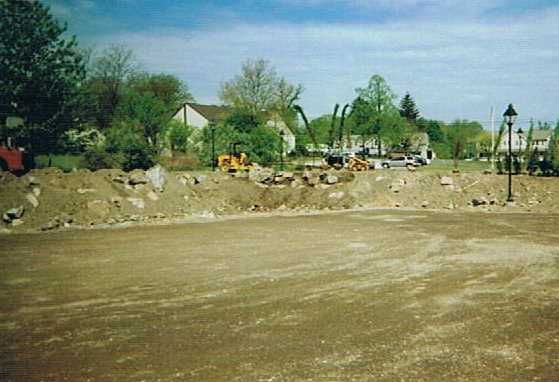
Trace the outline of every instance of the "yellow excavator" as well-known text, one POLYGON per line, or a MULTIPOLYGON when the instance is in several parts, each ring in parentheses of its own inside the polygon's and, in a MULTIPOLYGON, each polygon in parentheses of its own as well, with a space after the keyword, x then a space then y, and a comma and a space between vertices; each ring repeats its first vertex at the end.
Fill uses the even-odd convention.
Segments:
POLYGON ((242 143, 240 142, 235 142, 230 145, 229 154, 223 154, 219 155, 217 159, 220 170, 225 172, 232 173, 247 171, 251 170, 254 166, 248 162, 248 158, 246 154, 238 151, 237 147, 242 143))

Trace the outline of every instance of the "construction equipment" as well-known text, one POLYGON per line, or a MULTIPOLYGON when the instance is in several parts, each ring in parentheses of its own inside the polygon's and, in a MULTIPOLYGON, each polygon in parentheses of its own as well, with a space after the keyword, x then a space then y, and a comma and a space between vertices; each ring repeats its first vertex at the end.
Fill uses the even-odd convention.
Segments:
POLYGON ((369 163, 367 160, 358 158, 359 157, 351 157, 348 161, 347 166, 348 170, 353 171, 366 171, 370 168, 369 163))
POLYGON ((0 142, 0 171, 9 171, 16 174, 21 174, 33 167, 33 156, 22 148, 13 146, 12 139, 8 138, 6 143, 0 142))
POLYGON ((246 154, 238 151, 237 147, 242 143, 240 142, 235 142, 230 145, 228 154, 222 154, 218 156, 218 166, 220 170, 225 172, 232 173, 247 171, 251 170, 254 166, 248 162, 248 158, 246 154))

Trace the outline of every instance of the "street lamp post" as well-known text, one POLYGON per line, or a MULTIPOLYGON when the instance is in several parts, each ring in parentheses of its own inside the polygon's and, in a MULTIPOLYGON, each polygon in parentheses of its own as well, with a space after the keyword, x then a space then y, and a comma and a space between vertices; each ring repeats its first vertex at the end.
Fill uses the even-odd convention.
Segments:
POLYGON ((279 134, 280 136, 280 171, 283 171, 284 169, 283 157, 284 147, 284 135, 285 133, 282 129, 279 134))
POLYGON ((518 114, 515 110, 512 104, 509 104, 507 110, 503 114, 506 123, 508 127, 508 195, 507 202, 513 202, 512 191, 512 127, 515 121, 518 114))
POLYGON ((210 127, 211 139, 211 160, 212 172, 216 171, 215 170, 215 125, 212 124, 210 127))

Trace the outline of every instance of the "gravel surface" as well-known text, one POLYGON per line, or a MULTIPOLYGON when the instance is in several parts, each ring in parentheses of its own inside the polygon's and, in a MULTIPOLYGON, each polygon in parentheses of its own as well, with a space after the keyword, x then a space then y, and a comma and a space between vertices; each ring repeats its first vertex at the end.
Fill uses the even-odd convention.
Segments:
POLYGON ((384 210, 304 216, 254 218, 165 226, 0 236, 0 381, 554 381, 559 380, 559 214, 513 214, 384 210))

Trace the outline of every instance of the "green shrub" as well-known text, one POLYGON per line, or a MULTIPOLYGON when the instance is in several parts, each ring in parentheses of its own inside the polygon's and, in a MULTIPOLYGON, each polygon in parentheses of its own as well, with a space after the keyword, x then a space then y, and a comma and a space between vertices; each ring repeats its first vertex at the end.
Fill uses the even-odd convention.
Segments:
POLYGON ((106 136, 105 150, 114 155, 120 155, 122 168, 126 171, 134 169, 147 169, 151 167, 155 164, 156 149, 147 142, 140 129, 129 123, 121 123, 112 127, 107 131, 106 136))
POLYGON ((84 153, 83 162, 83 166, 93 171, 101 169, 120 168, 122 167, 122 163, 124 159, 122 155, 118 153, 109 153, 103 148, 92 147, 84 153))
POLYGON ((189 139, 192 133, 192 128, 178 121, 173 120, 169 122, 165 131, 166 140, 170 149, 174 151, 186 152, 188 147, 189 139))

